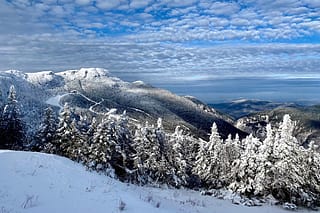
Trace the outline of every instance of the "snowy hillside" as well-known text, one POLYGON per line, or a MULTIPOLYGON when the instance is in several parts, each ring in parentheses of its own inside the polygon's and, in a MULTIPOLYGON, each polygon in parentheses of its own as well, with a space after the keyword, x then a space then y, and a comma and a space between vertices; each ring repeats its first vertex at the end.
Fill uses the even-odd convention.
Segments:
POLYGON ((65 158, 47 154, 27 152, 0 151, 0 213, 7 213, 12 212, 16 213, 23 212, 42 213, 71 212, 84 213, 91 212, 100 213, 111 212, 167 212, 172 212, 176 213, 181 212, 187 213, 202 212, 217 212, 221 213, 226 212, 230 213, 235 212, 257 212, 261 213, 272 212, 287 212, 279 207, 266 204, 259 207, 249 207, 233 204, 228 200, 221 200, 207 196, 201 196, 198 192, 185 190, 152 188, 129 185, 96 173, 86 171, 84 167, 65 158))

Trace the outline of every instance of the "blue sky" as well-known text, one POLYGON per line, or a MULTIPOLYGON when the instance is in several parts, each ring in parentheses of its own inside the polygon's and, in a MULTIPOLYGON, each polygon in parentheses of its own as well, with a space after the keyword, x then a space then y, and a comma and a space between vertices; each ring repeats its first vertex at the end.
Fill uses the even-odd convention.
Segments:
POLYGON ((140 79, 156 85, 167 87, 178 84, 196 85, 217 79, 224 79, 249 77, 276 78, 319 78, 320 56, 320 0, 222 0, 218 1, 208 0, 42 0, 0 0, 0 70, 15 69, 26 71, 52 70, 56 71, 84 67, 100 67, 107 68, 115 75, 130 81, 140 79))

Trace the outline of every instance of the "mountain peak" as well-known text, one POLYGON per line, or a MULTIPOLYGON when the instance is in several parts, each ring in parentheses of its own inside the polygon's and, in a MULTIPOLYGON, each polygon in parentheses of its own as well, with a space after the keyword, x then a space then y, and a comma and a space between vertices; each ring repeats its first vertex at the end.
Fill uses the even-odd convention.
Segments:
POLYGON ((69 70, 57 73, 59 75, 64 77, 69 80, 82 79, 91 79, 91 80, 103 77, 108 77, 109 75, 109 71, 103 68, 82 68, 78 70, 69 70))
POLYGON ((4 73, 16 76, 21 78, 25 78, 26 76, 26 74, 21 71, 17 70, 8 70, 4 71, 4 73))

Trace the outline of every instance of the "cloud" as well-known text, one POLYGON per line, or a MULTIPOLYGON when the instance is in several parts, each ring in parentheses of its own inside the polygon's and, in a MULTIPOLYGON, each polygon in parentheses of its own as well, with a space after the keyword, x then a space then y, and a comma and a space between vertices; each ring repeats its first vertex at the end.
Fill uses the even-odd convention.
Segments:
POLYGON ((173 7, 184 7, 189 6, 199 1, 197 0, 183 0, 185 1, 177 0, 164 0, 166 1, 162 1, 164 2, 168 5, 166 6, 173 7))
POLYGON ((81 5, 87 5, 91 3, 93 1, 91 0, 76 0, 75 3, 81 5))
MULTIPOLYGON (((72 34, 85 38, 92 39, 111 36, 119 42, 178 42, 197 41, 202 40, 206 42, 235 40, 251 42, 270 42, 287 40, 288 41, 302 39, 306 42, 310 36, 319 35, 318 18, 320 14, 317 1, 309 0, 285 0, 281 1, 265 0, 220 1, 198 0, 165 0, 161 1, 149 0, 74 0, 50 0, 36 3, 26 0, 14 0, 10 1, 1 1, 0 14, 4 30, 2 36, 15 34, 21 36, 25 34, 50 33, 57 36, 72 31, 77 33, 72 34), (27 30, 32 28, 32 32, 27 30)), ((68 37, 67 40, 77 40, 77 37, 68 37)))
POLYGON ((132 0, 130 3, 130 8, 136 9, 140 8, 144 8, 149 5, 152 1, 153 0, 132 0))
POLYGON ((303 0, 303 4, 304 3, 311 7, 316 8, 320 7, 320 2, 317 0, 303 0))
POLYGON ((118 0, 107 0, 109 1, 102 0, 98 0, 96 1, 96 5, 99 9, 108 10, 113 9, 120 5, 120 1, 118 0))
POLYGON ((308 0, 285 0, 281 1, 259 0, 225 1, 193 0, 182 1, 174 0, 157 1, 153 0, 105 0, 50 0, 38 2, 23 0, 12 0, 10 1, 0 1, 0 70, 19 69, 26 71, 46 70, 51 69, 55 71, 83 67, 105 67, 126 80, 135 80, 141 79, 154 84, 165 84, 165 80, 170 82, 181 83, 182 76, 197 76, 193 81, 218 78, 217 76, 227 77, 256 75, 263 76, 279 74, 293 75, 307 73, 311 75, 320 65, 320 48, 315 41, 320 37, 320 14, 318 1, 308 0), (294 44, 295 42, 311 43, 306 45, 294 44), (284 41, 292 44, 278 44, 284 41), (153 78, 156 76, 163 76, 163 78, 153 78))

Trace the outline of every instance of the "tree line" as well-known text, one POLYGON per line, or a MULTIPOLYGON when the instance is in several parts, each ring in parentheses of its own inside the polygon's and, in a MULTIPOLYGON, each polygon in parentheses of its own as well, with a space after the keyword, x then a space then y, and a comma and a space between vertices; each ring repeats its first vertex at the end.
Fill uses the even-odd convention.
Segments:
POLYGON ((224 140, 219 135, 217 125, 213 123, 210 137, 208 141, 194 137, 181 127, 177 126, 174 132, 168 132, 163 127, 161 117, 155 125, 147 123, 140 125, 131 123, 125 112, 118 114, 113 111, 104 114, 103 118, 88 117, 80 114, 66 103, 58 115, 50 108, 46 109, 41 123, 31 144, 24 144, 25 137, 24 124, 20 116, 18 103, 13 85, 10 89, 8 99, 0 118, 0 149, 28 150, 37 151, 61 155, 83 164, 88 168, 117 178, 123 181, 144 185, 146 184, 159 185, 165 184, 175 187, 214 189, 224 188, 248 197, 266 197, 271 195, 282 202, 288 202, 311 207, 318 206, 320 199, 320 155, 314 142, 310 143, 308 148, 301 147, 293 134, 295 126, 289 115, 285 115, 278 128, 272 128, 270 124, 267 125, 267 135, 265 139, 256 138, 251 135, 243 139, 230 136, 224 140))

